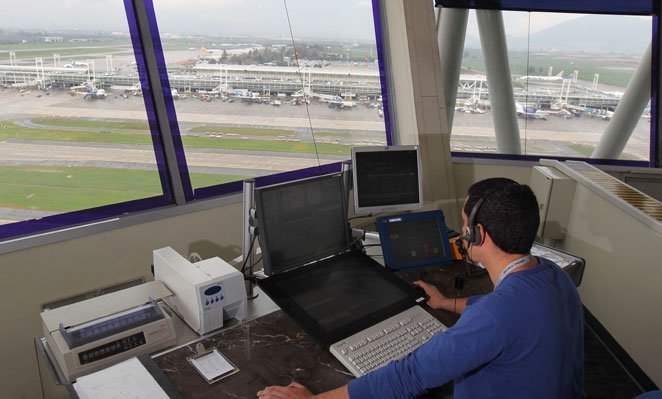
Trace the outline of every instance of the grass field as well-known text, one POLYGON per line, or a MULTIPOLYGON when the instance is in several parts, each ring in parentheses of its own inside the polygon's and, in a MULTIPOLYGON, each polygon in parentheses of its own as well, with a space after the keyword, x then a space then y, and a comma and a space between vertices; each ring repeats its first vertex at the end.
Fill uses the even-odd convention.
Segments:
MULTIPOLYGON (((0 207, 59 212, 67 212, 160 195, 162 191, 158 174, 152 171, 86 167, 53 167, 31 166, 27 167, 0 167, 0 207)), ((97 121, 57 118, 37 118, 32 122, 56 128, 48 129, 22 127, 10 122, 0 122, 0 139, 47 140, 73 142, 148 145, 152 144, 151 135, 119 132, 78 131, 66 130, 67 126, 90 129, 118 129, 145 130, 146 126, 141 123, 97 121)), ((183 144, 189 148, 209 148, 300 153, 315 153, 314 143, 302 142, 292 142, 252 139, 196 137, 183 136, 183 144)), ((205 187, 244 179, 251 176, 191 173, 190 177, 195 187, 205 187)), ((349 155, 351 146, 345 145, 318 143, 317 147, 318 153, 349 155)), ((246 134, 264 134, 263 130, 273 134, 293 131, 283 131, 262 129, 234 130, 246 134)))
POLYGON ((569 144, 568 147, 573 150, 587 157, 590 157, 593 152, 595 148, 594 146, 589 146, 577 144, 569 144))
POLYGON ((60 54, 62 66, 68 62, 67 57, 72 57, 91 54, 100 55, 110 54, 120 52, 133 53, 131 42, 127 40, 123 42, 108 40, 86 43, 74 42, 48 43, 22 43, 0 44, 0 60, 8 60, 10 51, 15 52, 18 59, 32 59, 36 57, 43 57, 45 64, 53 62, 53 53, 60 54))
MULTIPOLYGON (((352 149, 349 145, 318 143, 317 146, 308 142, 293 142, 251 139, 225 138, 197 137, 183 136, 182 141, 185 147, 193 148, 224 149, 255 151, 265 151, 299 153, 312 153, 329 154, 348 155, 352 149)), ((55 129, 39 129, 18 126, 10 122, 0 122, 0 139, 48 140, 72 142, 151 145, 151 135, 126 133, 85 131, 74 131, 55 129)))
MULTIPOLYGON (((67 212, 132 200, 161 195, 162 191, 158 174, 154 171, 83 167, 52 167, 31 166, 27 167, 0 167, 0 207, 60 212, 67 212)), ((245 175, 216 175, 193 173, 190 178, 200 187, 246 179, 245 175)))

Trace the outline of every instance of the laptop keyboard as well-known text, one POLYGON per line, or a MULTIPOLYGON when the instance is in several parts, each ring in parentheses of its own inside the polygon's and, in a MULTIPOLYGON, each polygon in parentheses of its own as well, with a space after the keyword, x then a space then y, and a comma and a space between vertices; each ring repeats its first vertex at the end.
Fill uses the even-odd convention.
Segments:
POLYGON ((403 357, 427 341, 434 335, 448 328, 419 306, 417 305, 370 327, 335 344, 331 345, 330 352, 357 377, 382 366, 393 360, 403 357))

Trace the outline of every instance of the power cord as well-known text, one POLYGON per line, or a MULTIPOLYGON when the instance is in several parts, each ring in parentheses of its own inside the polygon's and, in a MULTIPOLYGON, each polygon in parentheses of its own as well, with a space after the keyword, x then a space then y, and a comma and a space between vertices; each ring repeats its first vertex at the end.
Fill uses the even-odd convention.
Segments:
POLYGON ((193 263, 198 262, 203 260, 201 256, 196 252, 191 252, 188 258, 189 262, 193 263))
MULTIPOLYGON (((245 274, 247 264, 250 257, 249 256, 245 256, 247 257, 243 260, 242 266, 240 270, 242 274, 245 274)), ((255 234, 252 239, 250 244, 249 249, 247 252, 249 255, 252 251, 257 237, 257 234, 255 234)))

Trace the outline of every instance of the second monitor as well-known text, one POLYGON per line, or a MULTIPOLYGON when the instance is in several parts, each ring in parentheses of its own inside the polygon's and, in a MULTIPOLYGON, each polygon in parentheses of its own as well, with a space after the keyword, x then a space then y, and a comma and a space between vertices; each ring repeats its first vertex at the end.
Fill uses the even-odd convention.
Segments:
POLYGON ((378 147, 353 147, 352 152, 352 167, 355 213, 364 214, 380 212, 416 210, 421 209, 423 202, 419 146, 400 146, 378 147))

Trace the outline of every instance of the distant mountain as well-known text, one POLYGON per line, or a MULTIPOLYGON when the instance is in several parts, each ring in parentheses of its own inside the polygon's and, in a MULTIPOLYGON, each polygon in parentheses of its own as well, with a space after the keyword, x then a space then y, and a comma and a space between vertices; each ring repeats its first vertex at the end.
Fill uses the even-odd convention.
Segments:
MULTIPOLYGON (((628 17, 605 15, 588 15, 583 17, 564 22, 531 35, 530 44, 532 51, 547 50, 579 51, 601 53, 642 54, 650 42, 651 38, 651 23, 636 17, 628 17)), ((527 50, 528 40, 526 36, 520 36, 516 37, 508 35, 508 27, 506 24, 506 31, 509 50, 527 50)), ((467 34, 464 45, 469 48, 480 48, 480 40, 478 36, 467 34)))
MULTIPOLYGON (((531 35, 529 44, 532 51, 543 50, 551 50, 578 51, 604 53, 643 54, 651 40, 651 23, 636 17, 627 17, 607 15, 588 15, 583 17, 564 22, 531 35)), ((527 46, 527 37, 507 37, 509 50, 525 50, 527 46)))

